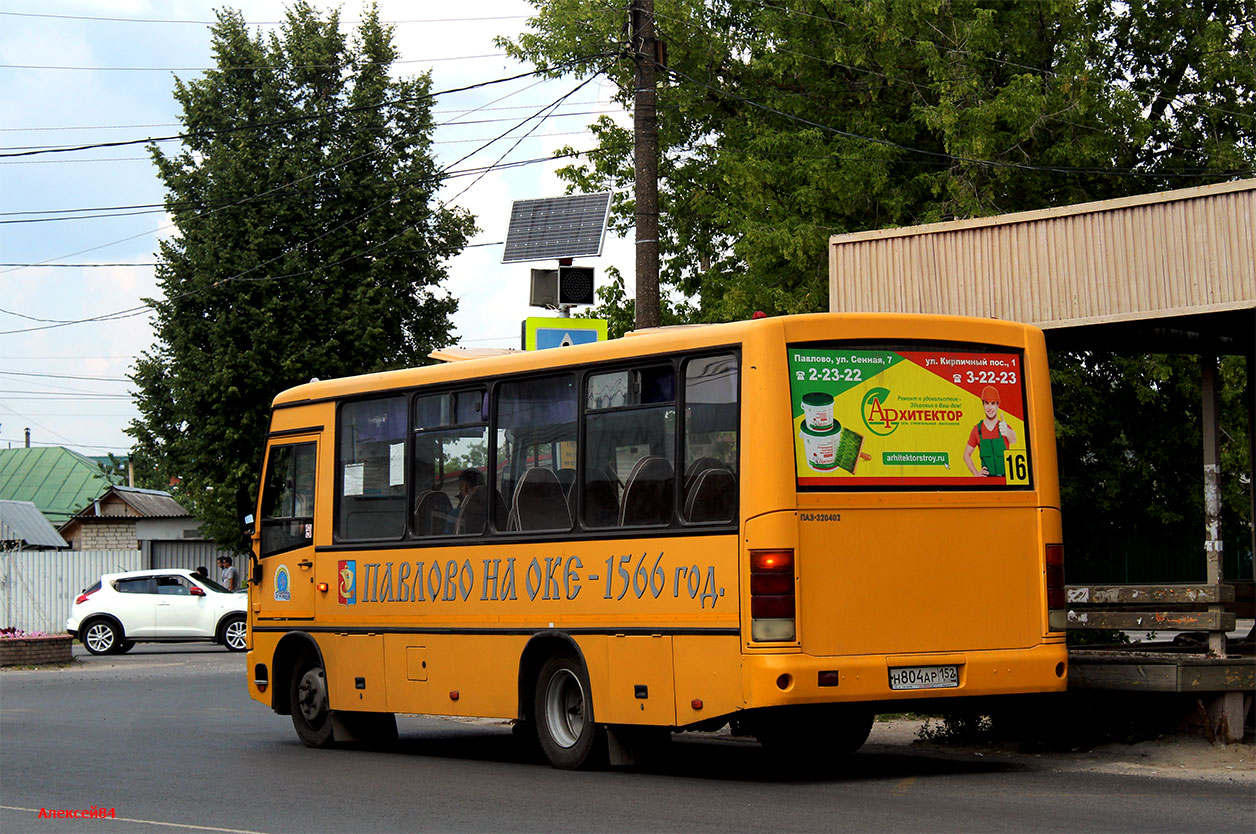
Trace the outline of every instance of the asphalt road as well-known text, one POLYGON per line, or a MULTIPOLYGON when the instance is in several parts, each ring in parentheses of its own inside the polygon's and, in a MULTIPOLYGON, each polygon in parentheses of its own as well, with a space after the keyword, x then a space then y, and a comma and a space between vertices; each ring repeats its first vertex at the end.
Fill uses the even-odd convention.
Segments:
POLYGON ((298 742, 287 717, 277 716, 245 695, 244 656, 210 646, 140 646, 124 657, 82 657, 70 669, 0 671, 0 832, 142 831, 146 832, 567 831, 1131 831, 1252 831, 1256 810, 1250 786, 1058 770, 1026 761, 991 760, 922 752, 911 745, 870 744, 836 772, 810 777, 775 772, 756 744, 730 739, 679 736, 662 762, 646 770, 564 773, 525 758, 506 726, 409 717, 399 719, 401 741, 396 751, 308 750, 298 742), (115 818, 98 820, 41 818, 40 811, 93 809, 113 809, 115 818))

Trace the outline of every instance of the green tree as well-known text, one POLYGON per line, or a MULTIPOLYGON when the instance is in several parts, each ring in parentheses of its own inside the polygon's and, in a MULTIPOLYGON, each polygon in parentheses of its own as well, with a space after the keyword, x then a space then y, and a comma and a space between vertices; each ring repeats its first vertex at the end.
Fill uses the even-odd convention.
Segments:
POLYGON ((164 297, 154 300, 156 341, 132 369, 140 415, 128 428, 139 456, 163 483, 178 478, 178 499, 203 520, 205 532, 225 546, 240 546, 240 490, 254 492, 271 401, 277 392, 315 376, 330 377, 421 364, 432 347, 446 343, 457 301, 440 289, 447 258, 461 249, 475 226, 466 213, 441 207, 433 199, 442 177, 431 156, 430 77, 390 78, 389 69, 397 57, 390 30, 371 7, 351 39, 340 31, 338 11, 323 18, 304 0, 291 6, 280 29, 267 37, 250 34, 239 12, 221 11, 211 30, 216 66, 197 80, 175 82, 186 138, 176 154, 150 149, 179 233, 159 246, 157 275, 164 297))
MULTIPOLYGON (((1206 574, 1203 513, 1203 467, 1199 357, 1194 355, 1131 355, 1102 351, 1080 353, 1057 352, 1052 355, 1052 385, 1070 582, 1139 582, 1204 581, 1206 574)), ((1222 529, 1227 577, 1251 576, 1249 483, 1247 412, 1244 397, 1246 368, 1243 356, 1226 356, 1219 363, 1222 490, 1222 529)))
MULTIPOLYGON (((655 0, 658 33, 667 44, 666 82, 659 87, 661 285, 672 290, 672 316, 695 321, 742 319, 758 309, 774 314, 829 310, 827 243, 832 234, 1051 207, 1251 176, 1256 164, 1256 0, 692 0, 655 0)), ((1130 531, 1147 532, 1143 542, 1170 542, 1199 554, 1203 527, 1197 356, 1053 355, 1063 496, 1071 565, 1095 574, 1112 568, 1111 554, 1137 546, 1130 531)), ((608 72, 619 87, 619 102, 631 107, 634 69, 624 42, 627 8, 600 0, 537 0, 529 31, 502 45, 543 68, 620 43, 626 58, 608 72)), ((575 192, 617 189, 611 225, 622 234, 633 226, 632 129, 605 117, 595 127, 599 147, 561 172, 575 192)), ((1247 472, 1242 361, 1228 356, 1221 366, 1226 538, 1242 546, 1251 504, 1237 474, 1247 472)), ((592 314, 610 319, 612 332, 631 324, 630 297, 621 280, 611 280, 592 314)))
MULTIPOLYGON (((1256 0, 1209 0, 1203 3, 1108 0, 781 0, 656 0, 657 28, 667 47, 667 82, 659 88, 662 285, 693 301, 690 314, 703 321, 745 318, 754 310, 790 314, 828 309, 827 240, 831 234, 1048 207, 1226 179, 1256 163, 1256 109, 1253 105, 1256 0)), ((598 0, 536 0, 530 31, 502 43, 509 52, 546 68, 623 43, 627 10, 598 0)), ((595 127, 600 146, 583 161, 561 171, 575 191, 618 189, 611 223, 621 233, 632 226, 632 130, 604 117, 595 127)), ((627 56, 609 71, 625 107, 632 102, 633 66, 627 56)))

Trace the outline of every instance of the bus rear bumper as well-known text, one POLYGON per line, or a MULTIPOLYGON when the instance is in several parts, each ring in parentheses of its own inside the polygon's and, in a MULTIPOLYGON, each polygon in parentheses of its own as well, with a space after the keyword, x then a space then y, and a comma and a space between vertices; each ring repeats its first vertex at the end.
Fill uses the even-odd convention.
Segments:
POLYGON ((1058 692, 1066 689, 1068 657, 1063 641, 1028 648, 944 653, 861 656, 813 656, 802 654, 751 655, 743 659, 743 686, 747 708, 818 703, 906 700, 1058 692))

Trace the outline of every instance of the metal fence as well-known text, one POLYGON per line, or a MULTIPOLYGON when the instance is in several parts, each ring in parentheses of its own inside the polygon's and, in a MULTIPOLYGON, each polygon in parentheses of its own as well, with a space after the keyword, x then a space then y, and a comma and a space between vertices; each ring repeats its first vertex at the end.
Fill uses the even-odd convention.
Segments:
POLYGON ((99 580, 101 574, 142 569, 147 567, 141 550, 92 551, 67 550, 0 552, 0 597, 3 601, 3 624, 32 632, 63 633, 75 596, 99 580))
MULTIPOLYGON (((193 570, 197 567, 205 567, 211 579, 217 580, 219 576, 217 560, 220 555, 232 556, 229 552, 221 550, 213 541, 152 541, 150 552, 151 569, 175 568, 193 570)), ((233 564, 239 567, 240 558, 233 557, 233 564)))

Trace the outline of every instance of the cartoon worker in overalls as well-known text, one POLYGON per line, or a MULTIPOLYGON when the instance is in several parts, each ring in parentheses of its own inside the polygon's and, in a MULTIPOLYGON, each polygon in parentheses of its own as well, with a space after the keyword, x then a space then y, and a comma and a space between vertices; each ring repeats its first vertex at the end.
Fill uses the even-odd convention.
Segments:
POLYGON ((1017 439, 1015 431, 999 416, 1000 394, 993 386, 986 386, 981 393, 985 417, 971 431, 963 457, 972 474, 979 477, 991 476, 1005 477, 1004 451, 1016 445, 1017 439), (973 451, 978 449, 981 465, 979 469, 973 460, 973 451))

